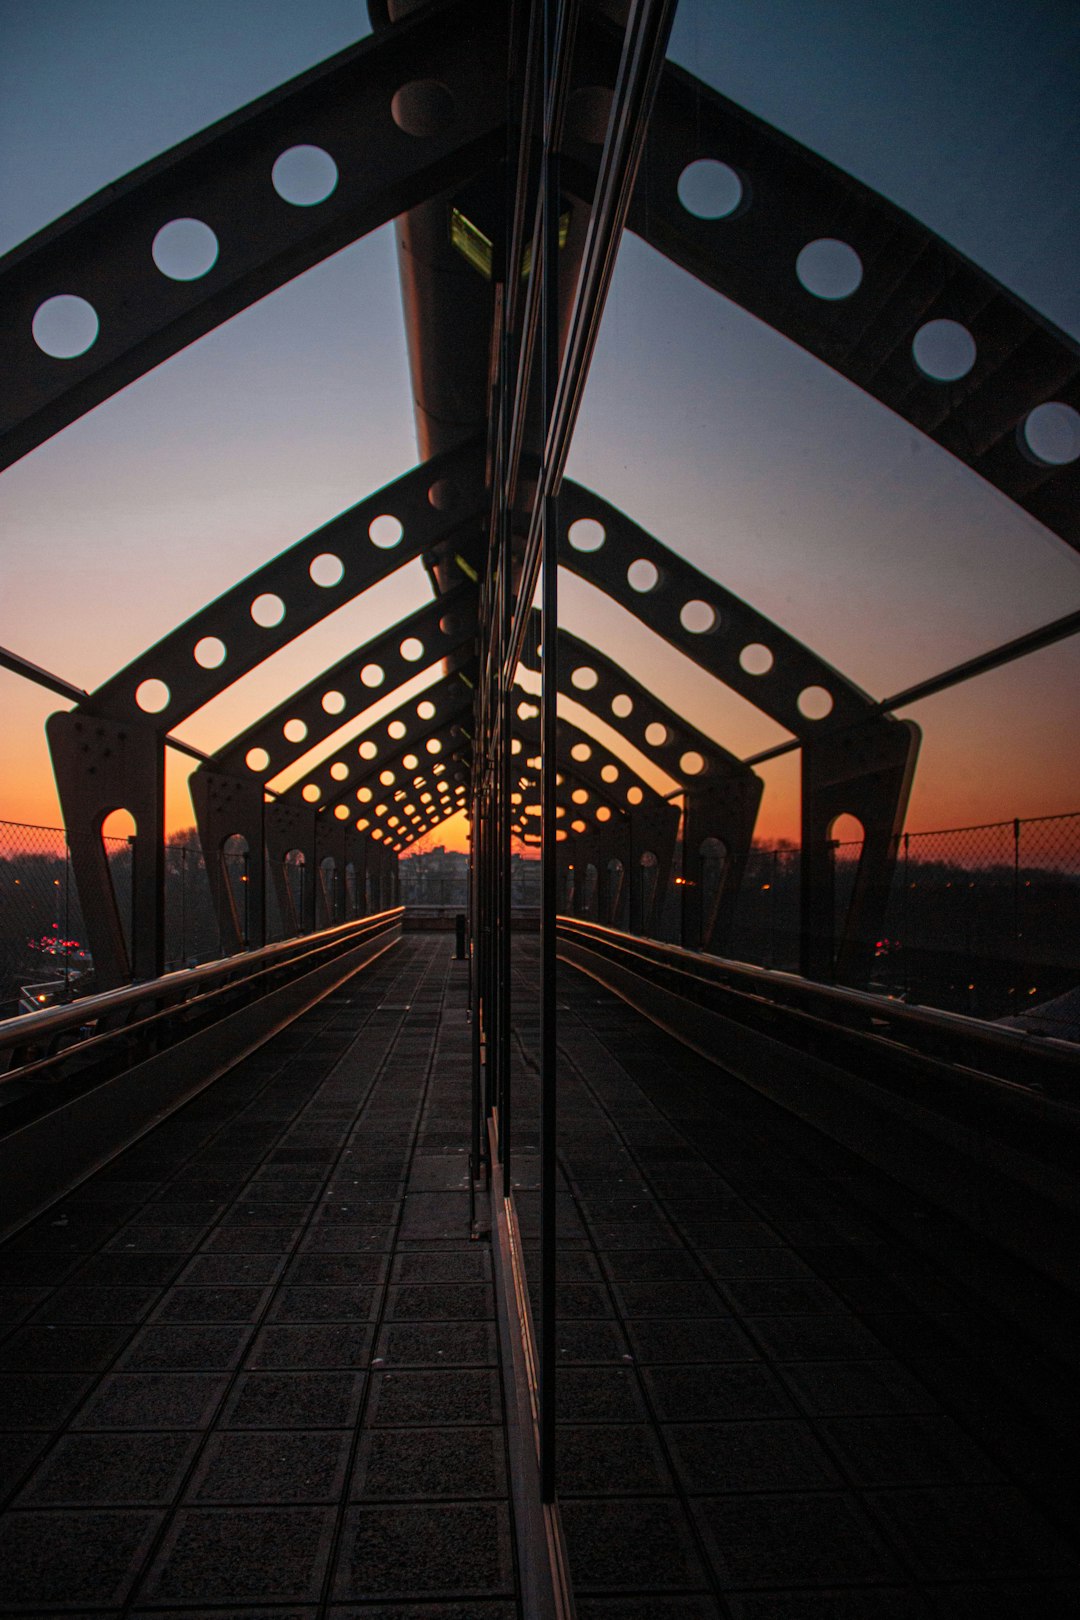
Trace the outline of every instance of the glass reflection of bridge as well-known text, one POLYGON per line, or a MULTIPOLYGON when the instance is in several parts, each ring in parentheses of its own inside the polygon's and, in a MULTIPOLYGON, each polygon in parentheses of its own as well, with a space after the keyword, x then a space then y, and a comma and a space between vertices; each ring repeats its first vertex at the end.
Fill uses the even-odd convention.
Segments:
MULTIPOLYGON (((923 1002, 898 954, 897 903, 914 906, 905 817, 921 736, 903 709, 1063 641, 1080 627, 1075 611, 880 698, 564 471, 623 231, 778 331, 944 449, 1069 548, 1080 540, 1080 356, 1070 340, 912 218, 665 60, 674 4, 373 3, 374 36, 136 171, 3 260, 3 465, 9 465, 189 343, 363 234, 395 220, 421 462, 239 582, 90 693, 8 651, 5 666, 68 701, 47 727, 91 983, 0 1026, 4 1245, 2 1613, 601 1616, 1062 1614, 1076 1597, 1068 1491, 1075 1486, 1076 870, 1039 890, 1040 963, 1057 1010, 1029 1018, 1020 977, 1036 914, 1016 820, 990 870, 1009 913, 998 1003, 923 1002), (369 638, 209 755, 180 740, 177 727, 280 649, 416 558, 431 577, 432 600, 369 638), (774 721, 788 739, 741 758, 559 618, 561 568, 774 721), (461 810, 471 823, 466 939, 407 926, 398 858, 461 810), (176 903, 194 904, 164 835, 167 750, 192 752, 198 898, 216 949, 175 951, 176 903), (761 766, 792 754, 801 774, 801 840, 760 867, 761 766), (773 896, 756 953, 737 950, 749 890, 773 896), (137 829, 118 853, 102 834, 118 807, 137 829), (858 822, 856 845, 837 848, 841 817, 858 822)), ((970 932, 947 971, 974 960, 970 932)))

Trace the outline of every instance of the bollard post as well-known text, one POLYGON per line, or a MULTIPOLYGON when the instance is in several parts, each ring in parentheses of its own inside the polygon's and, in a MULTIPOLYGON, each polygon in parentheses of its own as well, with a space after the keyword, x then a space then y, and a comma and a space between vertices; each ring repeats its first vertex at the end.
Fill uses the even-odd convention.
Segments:
POLYGON ((455 915, 456 947, 455 960, 465 960, 466 918, 462 912, 455 915))

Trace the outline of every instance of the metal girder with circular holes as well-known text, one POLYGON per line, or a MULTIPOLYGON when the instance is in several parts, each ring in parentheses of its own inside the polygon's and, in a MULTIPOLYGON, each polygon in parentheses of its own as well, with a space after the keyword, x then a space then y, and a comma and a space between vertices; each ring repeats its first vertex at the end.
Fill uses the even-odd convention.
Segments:
MULTIPOLYGON (((350 508, 239 582, 90 694, 82 707, 120 719, 147 719, 137 694, 145 681, 161 682, 168 690, 168 701, 151 711, 151 722, 161 731, 170 729, 273 653, 409 561, 451 541, 461 523, 482 511, 482 460, 476 447, 466 447, 418 466, 350 508), (431 490, 440 501, 447 484, 461 495, 461 505, 448 510, 432 503, 431 490)), ((148 694, 155 703, 162 694, 148 694)))
POLYGON ((471 654, 476 624, 476 597, 474 589, 464 584, 450 594, 426 605, 345 657, 216 753, 213 766, 222 771, 250 770, 265 782, 282 772, 386 693, 391 693, 416 674, 466 649, 471 654))
MULTIPOLYGON (((1059 466, 1040 460, 1025 438, 1025 421, 1034 409, 1055 402, 1080 410, 1080 346, 923 225, 875 192, 669 62, 661 78, 628 221, 629 228, 676 264, 800 345, 933 439, 1073 546, 1080 546, 1080 459, 1059 466), (728 169, 711 217, 695 214, 679 197, 686 170, 696 163, 722 164, 728 169), (918 363, 915 344, 927 326, 943 320, 963 329, 966 338, 949 329, 953 360, 935 370, 960 374, 940 377, 918 363), (822 283, 810 261, 817 252, 834 279, 822 283)), ((588 14, 581 23, 580 50, 589 55, 598 84, 611 86, 618 58, 618 34, 588 14)), ((591 194, 597 149, 576 134, 571 119, 563 165, 563 185, 587 198, 591 194)))
POLYGON ((6 466, 110 395, 266 294, 407 209, 499 162, 504 154, 506 30, 503 0, 447 0, 376 39, 353 46, 119 180, 6 256, 0 264, 0 464, 6 466), (33 329, 55 297, 81 298, 97 317, 97 336, 84 351, 63 359, 38 347, 33 329), (298 191, 287 175, 289 152, 314 146, 331 159, 337 182, 323 201, 298 191), (167 232, 178 223, 199 222, 208 261, 170 262, 167 232))
MULTIPOLYGON (((284 797, 297 802, 308 784, 318 789, 317 803, 324 814, 356 790, 374 770, 376 774, 412 751, 425 755, 425 743, 438 734, 453 735, 453 729, 467 721, 471 713, 471 690, 458 672, 451 672, 356 736, 307 774, 305 781, 290 788, 284 797)), ((439 754, 426 755, 429 768, 435 764, 439 754)))
MULTIPOLYGON (((565 536, 560 555, 562 564, 603 591, 702 668, 792 732, 802 742, 802 971, 813 977, 830 978, 838 962, 856 979, 866 966, 881 924, 918 747, 918 727, 878 713, 871 698, 794 638, 676 554, 599 496, 567 480, 560 495, 560 517, 565 536), (843 812, 856 816, 865 832, 853 897, 835 949, 829 852, 830 826, 843 812), (573 532, 583 519, 595 526, 573 532)), ((693 828, 690 846, 692 862, 704 836, 717 836, 717 828, 693 828)), ((691 899, 690 928, 701 930, 691 899)), ((659 751, 644 734, 646 757, 659 751)), ((748 847, 729 853, 745 857, 748 847)))

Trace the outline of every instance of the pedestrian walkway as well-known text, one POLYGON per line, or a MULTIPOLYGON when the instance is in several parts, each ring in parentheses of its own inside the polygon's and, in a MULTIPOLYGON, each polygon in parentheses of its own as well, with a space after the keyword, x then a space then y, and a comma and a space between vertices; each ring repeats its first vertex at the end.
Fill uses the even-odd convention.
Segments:
MULTIPOLYGON (((490 1244, 470 1240, 467 1153, 471 1051, 466 964, 453 961, 451 936, 412 934, 0 1248, 6 1331, 0 1343, 0 1614, 222 1620, 511 1620, 521 1614, 490 1244)), ((560 1505, 579 1620, 878 1620, 1060 1616, 1080 1607, 1072 1540, 1076 1397, 1053 1362, 933 1258, 959 1235, 898 1185, 657 1030, 579 972, 560 978, 558 1414, 560 1505)), ((515 941, 515 1194, 530 1280, 535 1282, 537 942, 515 941)))
POLYGON ((471 1054, 466 1016, 466 971, 445 935, 409 937, 147 1136, 0 1250, 8 1319, 20 1322, 0 1342, 3 1493, 9 1504, 0 1529, 0 1613, 81 1614, 397 1615, 400 1603, 437 1602, 440 1616, 500 1620, 518 1615, 489 1248, 469 1241, 466 1145, 471 1054))

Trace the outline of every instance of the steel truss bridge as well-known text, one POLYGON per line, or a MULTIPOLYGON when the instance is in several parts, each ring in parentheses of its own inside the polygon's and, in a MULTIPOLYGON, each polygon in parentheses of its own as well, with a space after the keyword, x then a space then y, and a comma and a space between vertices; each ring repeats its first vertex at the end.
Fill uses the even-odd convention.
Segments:
MULTIPOLYGON (((1026 432, 1035 411, 1080 408, 1080 351, 1068 338, 906 213, 665 60, 674 0, 505 4, 503 0, 370 1, 374 35, 121 179, 0 262, 0 466, 7 466, 185 346, 365 233, 395 223, 421 461, 245 578, 89 693, 7 651, 3 663, 73 703, 49 721, 48 738, 100 995, 11 1023, 3 1032, 11 1129, 0 1145, 18 1229, 154 1123, 282 1030, 392 977, 402 952, 401 1016, 426 996, 432 946, 398 941, 397 856, 462 808, 473 826, 468 965, 450 969, 441 1029, 455 1056, 429 1058, 468 1157, 463 1233, 492 1238, 507 1407, 519 1604, 489 1613, 570 1613, 585 1531, 566 1556, 556 1444, 561 1352, 558 1289, 576 1277, 559 1244, 571 1197, 597 1197, 559 1132, 560 1084, 608 1107, 579 1006, 570 1055, 560 1026, 559 975, 575 967, 739 1077, 739 1083, 934 1209, 934 1234, 965 1232, 984 1298, 1016 1328, 1017 1308, 1054 1366, 1072 1356, 1061 1322, 1077 1283, 1065 1256, 1075 1225, 1075 1052, 1063 1043, 893 1004, 865 993, 918 756, 919 730, 896 710, 1077 632, 1077 613, 884 698, 873 695, 607 501, 563 475, 620 242, 626 230, 775 329, 945 449, 1070 546, 1080 546, 1080 463, 1040 460, 1026 432), (417 557, 433 582, 433 601, 367 641, 197 765, 191 794, 227 959, 164 975, 165 759, 181 723, 287 643, 417 557), (558 626, 558 568, 573 572, 788 731, 793 741, 747 760, 725 750, 608 655, 558 626), (801 767, 800 976, 747 969, 724 957, 768 757, 797 750, 801 767), (511 839, 538 845, 543 872, 540 940, 512 945, 511 839), (433 666, 439 678, 277 793, 269 786, 381 697, 433 666), (218 244, 206 273, 184 281, 159 271, 150 246, 175 221, 200 221, 218 244), (862 273, 847 297, 816 297, 793 274, 801 251, 824 241, 856 253, 862 273), (974 351, 963 375, 941 380, 918 367, 912 341, 934 321, 963 327, 974 351), (121 919, 101 829, 118 807, 136 819, 131 927, 121 919), (701 161, 727 165, 740 201, 713 219, 683 205, 679 180, 701 161), (679 784, 677 805, 559 707, 568 698, 679 784), (840 815, 856 816, 865 836, 848 904, 835 904, 830 834, 840 815), (46 316, 60 298, 90 306, 93 336, 77 354, 49 352, 46 316), (287 159, 302 147, 332 159, 323 196, 290 194, 287 159), (678 862, 682 894, 679 943, 656 941, 658 910, 678 862), (250 854, 243 910, 221 857, 240 838, 250 854), (349 884, 306 884, 299 909, 288 871, 301 857, 308 872, 350 873, 349 884), (292 939, 269 943, 272 904, 292 939)), ((671 1608, 668 1573, 635 1576, 641 1614, 716 1613, 728 1597, 715 1558, 698 1607, 671 1608)), ((904 1585, 888 1559, 848 1579, 839 1552, 818 1585, 904 1585)), ((1030 1577, 1051 1608, 1068 1563, 1051 1552, 1030 1577)), ((614 1613, 610 1571, 592 1610, 614 1613)), ((437 1179, 407 1188, 422 1200, 449 1188, 437 1179)), ((75 1587, 55 1601, 113 1602, 75 1587)))

